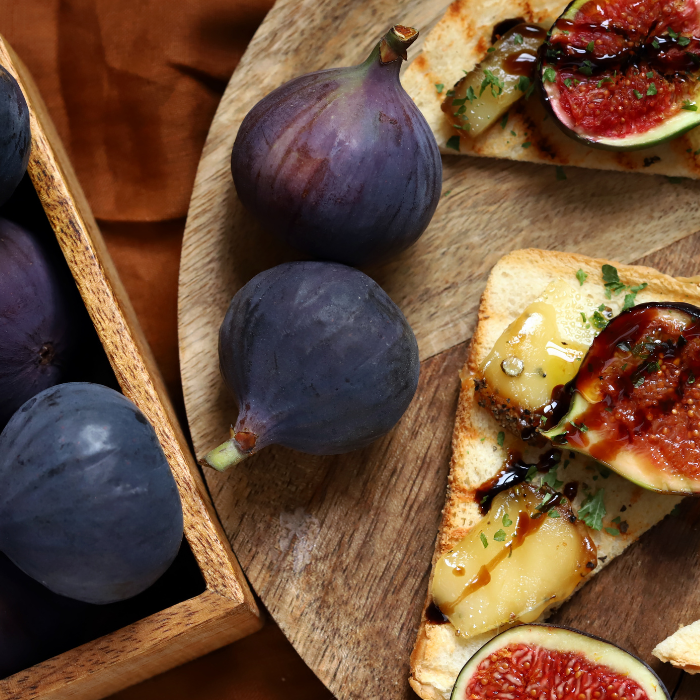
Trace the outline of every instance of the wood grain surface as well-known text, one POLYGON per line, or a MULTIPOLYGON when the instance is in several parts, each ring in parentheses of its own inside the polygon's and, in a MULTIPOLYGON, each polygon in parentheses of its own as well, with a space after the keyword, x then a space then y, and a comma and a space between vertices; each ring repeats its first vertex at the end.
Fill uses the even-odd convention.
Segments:
POLYGON ((192 458, 158 370, 83 193, 30 74, 0 36, 0 63, 18 79, 29 105, 32 139, 28 172, 124 394, 137 405, 153 425, 176 480, 183 506, 185 535, 205 578, 207 590, 201 595, 0 681, 0 698, 70 698, 74 700, 95 700, 230 642, 258 629, 261 623, 257 606, 222 530, 197 467, 192 458))
MULTIPOLYGON (((509 250, 525 247, 558 249, 654 265, 667 272, 689 276, 700 272, 700 241, 697 237, 700 182, 674 183, 662 177, 567 169, 567 181, 557 181, 552 167, 453 156, 444 158, 443 197, 428 231, 415 246, 386 265, 367 270, 404 310, 417 336, 423 362, 420 386, 413 404, 393 433, 365 450, 341 457, 319 458, 271 447, 223 476, 208 470, 206 478, 227 534, 250 582, 304 659, 338 698, 415 698, 407 685, 408 658, 424 596, 433 545, 443 500, 458 379, 485 279, 494 262, 509 250)), ((359 62, 386 28, 396 21, 424 28, 440 18, 444 2, 402 0, 391 5, 375 0, 279 0, 253 39, 224 95, 202 156, 186 228, 180 276, 179 321, 182 376, 189 424, 198 457, 225 439, 237 413, 218 376, 217 332, 232 295, 256 273, 297 256, 264 233, 243 209, 234 192, 229 169, 230 149, 243 116, 262 96, 293 76, 316 69, 359 62)), ((670 520, 624 556, 558 615, 638 650, 648 661, 651 648, 679 625, 700 617, 700 592, 690 584, 699 541, 694 519, 700 512, 690 507, 680 529, 670 520), (679 538, 683 550, 667 545, 667 538, 679 538), (677 560, 664 553, 679 550, 677 560)), ((668 667, 662 671, 672 688, 681 676, 668 667)))

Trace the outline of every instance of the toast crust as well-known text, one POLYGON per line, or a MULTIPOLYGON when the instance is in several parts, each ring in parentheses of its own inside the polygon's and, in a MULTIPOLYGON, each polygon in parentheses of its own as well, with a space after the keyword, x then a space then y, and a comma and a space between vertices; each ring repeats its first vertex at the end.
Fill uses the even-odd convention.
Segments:
POLYGON ((691 674, 700 673, 700 620, 689 625, 679 628, 676 632, 657 645, 651 653, 664 662, 670 663, 674 666, 682 669, 691 674))
MULTIPOLYGON (((503 331, 555 279, 564 279, 582 295, 588 313, 604 301, 617 313, 621 310, 624 294, 606 299, 601 270, 603 264, 615 265, 622 283, 632 286, 645 282, 649 285, 637 294, 636 303, 651 301, 680 301, 700 305, 700 284, 678 280, 647 267, 624 265, 571 253, 526 249, 509 253, 494 266, 481 298, 477 323, 466 363, 460 373, 461 387, 452 441, 452 452, 446 496, 432 564, 462 538, 481 517, 474 495, 476 489, 500 471, 508 449, 515 449, 527 457, 545 450, 527 445, 513 434, 497 439, 502 428, 488 410, 478 405, 475 393, 475 378, 479 376, 479 367, 503 331), (581 286, 575 274, 580 269, 589 275, 581 286)), ((628 526, 626 532, 613 536, 603 531, 592 531, 599 557, 599 566, 583 581, 582 585, 637 539, 645 531, 668 514, 681 499, 647 492, 613 473, 604 474, 594 461, 584 457, 568 455, 571 459, 566 473, 559 471, 559 479, 575 478, 589 485, 591 494, 604 484, 607 513, 610 519, 622 513, 628 526)), ((447 700, 457 675, 468 658, 498 632, 493 631, 471 638, 458 637, 452 624, 435 624, 426 619, 425 611, 431 600, 428 592, 411 661, 410 685, 423 700, 447 700)), ((579 507, 583 496, 580 492, 574 504, 579 507)))

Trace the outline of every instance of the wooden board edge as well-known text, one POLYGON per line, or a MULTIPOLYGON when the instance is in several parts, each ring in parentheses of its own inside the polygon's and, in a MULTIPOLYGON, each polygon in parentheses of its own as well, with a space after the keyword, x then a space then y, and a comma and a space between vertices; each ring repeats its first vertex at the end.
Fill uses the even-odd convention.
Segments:
POLYGON ((32 134, 32 144, 28 172, 50 222, 124 394, 140 408, 153 424, 177 482, 183 503, 186 536, 210 589, 240 603, 254 615, 258 615, 257 606, 234 554, 219 522, 200 473, 190 453, 158 369, 79 183, 41 97, 28 71, 4 39, 0 36, 0 63, 10 71, 22 86, 29 106, 32 134))
POLYGON ((252 610, 245 602, 237 603, 215 592, 208 590, 198 596, 155 614, 94 641, 71 650, 0 681, 0 697, 6 700, 88 700, 104 697, 208 653, 257 631, 263 623, 256 610, 252 610))

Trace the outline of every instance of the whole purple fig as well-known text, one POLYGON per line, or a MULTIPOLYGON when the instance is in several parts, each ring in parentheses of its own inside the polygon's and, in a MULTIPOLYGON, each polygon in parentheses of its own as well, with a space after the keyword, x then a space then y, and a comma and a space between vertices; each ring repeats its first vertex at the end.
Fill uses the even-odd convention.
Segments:
POLYGON ((22 178, 26 170, 31 148, 31 138, 29 109, 21 89, 14 77, 4 68, 0 65, 0 205, 4 204, 10 197, 22 178))
POLYGON ((384 36, 364 63, 353 67, 324 70, 296 78, 278 88, 255 105, 242 122, 233 147, 231 162, 234 183, 240 200, 266 228, 306 254, 351 265, 374 263, 397 253, 414 243, 426 229, 437 207, 441 186, 442 168, 438 146, 424 117, 400 84, 399 72, 406 49, 419 35, 415 29, 396 25, 384 36))
POLYGON ((30 398, 43 390, 63 381, 74 349, 74 325, 72 321, 72 299, 64 281, 55 268, 54 262, 36 235, 24 228, 0 217, 0 431, 16 410, 30 398))
POLYGON ((238 402, 239 414, 230 439, 205 457, 207 465, 223 470, 270 444, 276 444, 313 454, 339 454, 363 447, 389 431, 405 412, 416 390, 419 374, 419 358, 416 338, 399 308, 373 280, 357 269, 330 262, 310 261, 283 264, 258 274, 234 296, 220 330, 219 354, 222 376, 238 402))

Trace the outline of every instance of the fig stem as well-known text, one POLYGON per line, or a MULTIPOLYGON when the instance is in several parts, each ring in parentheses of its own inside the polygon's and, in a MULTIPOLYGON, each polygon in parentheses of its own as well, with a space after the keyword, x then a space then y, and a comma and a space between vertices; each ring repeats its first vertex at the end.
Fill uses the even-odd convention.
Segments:
POLYGON ((389 63, 399 59, 407 60, 406 50, 418 37, 419 33, 416 29, 400 25, 395 25, 388 31, 380 41, 379 48, 380 60, 382 64, 389 63))
POLYGON ((241 450, 236 440, 233 437, 222 444, 210 451, 203 459, 203 464, 222 472, 246 459, 251 454, 241 450))

